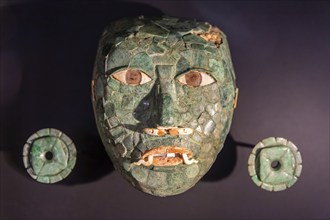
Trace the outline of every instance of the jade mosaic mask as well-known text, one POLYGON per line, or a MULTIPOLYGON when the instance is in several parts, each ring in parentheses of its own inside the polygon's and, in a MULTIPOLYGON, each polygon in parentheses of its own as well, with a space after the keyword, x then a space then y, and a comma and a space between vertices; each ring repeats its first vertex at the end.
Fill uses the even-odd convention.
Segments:
POLYGON ((168 196, 182 193, 195 185, 211 167, 222 148, 230 127, 235 103, 235 77, 226 36, 217 28, 208 23, 170 17, 150 18, 139 17, 134 19, 123 19, 109 25, 105 30, 101 38, 96 58, 92 83, 92 98, 96 122, 99 133, 116 170, 136 188, 144 192, 158 196, 168 196))

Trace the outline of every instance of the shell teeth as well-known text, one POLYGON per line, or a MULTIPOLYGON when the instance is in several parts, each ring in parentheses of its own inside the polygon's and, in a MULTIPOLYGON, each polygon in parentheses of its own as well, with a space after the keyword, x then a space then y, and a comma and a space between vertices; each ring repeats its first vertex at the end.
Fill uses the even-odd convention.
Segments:
POLYGON ((149 166, 153 164, 153 155, 149 155, 148 157, 147 166, 149 166))
POLYGON ((185 164, 190 165, 194 163, 198 163, 198 161, 194 159, 189 160, 188 156, 186 156, 188 155, 184 153, 183 155, 182 153, 183 160, 185 164))
POLYGON ((169 153, 165 155, 167 156, 165 157, 173 157, 174 158, 176 156, 175 153, 169 153))

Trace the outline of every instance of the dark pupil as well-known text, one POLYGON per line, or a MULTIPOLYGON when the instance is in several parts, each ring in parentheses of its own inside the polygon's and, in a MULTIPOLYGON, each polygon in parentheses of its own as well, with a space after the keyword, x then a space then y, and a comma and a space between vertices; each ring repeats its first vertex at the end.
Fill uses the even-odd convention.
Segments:
POLYGON ((129 84, 140 84, 142 77, 141 73, 137 70, 128 70, 126 73, 126 83, 129 84))
POLYGON ((193 71, 188 73, 185 76, 186 81, 187 85, 196 87, 200 85, 202 81, 202 77, 200 73, 193 71))

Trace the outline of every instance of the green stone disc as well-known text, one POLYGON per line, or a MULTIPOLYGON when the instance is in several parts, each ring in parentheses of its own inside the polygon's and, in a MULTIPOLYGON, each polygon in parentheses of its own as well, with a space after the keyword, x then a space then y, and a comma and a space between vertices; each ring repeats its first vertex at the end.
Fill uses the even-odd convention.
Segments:
POLYGON ((263 140, 256 145, 252 151, 249 157, 248 162, 248 170, 251 177, 254 183, 260 187, 266 190, 271 191, 281 191, 286 189, 292 186, 297 180, 301 173, 302 169, 302 160, 301 155, 296 146, 291 142, 286 139, 279 137, 270 137, 263 140))
POLYGON ((40 182, 45 183, 54 183, 59 181, 63 179, 69 175, 75 165, 76 161, 76 149, 74 144, 70 138, 60 131, 56 129, 52 128, 46 128, 40 130, 29 137, 29 138, 24 146, 23 153, 23 159, 24 165, 31 177, 40 182))

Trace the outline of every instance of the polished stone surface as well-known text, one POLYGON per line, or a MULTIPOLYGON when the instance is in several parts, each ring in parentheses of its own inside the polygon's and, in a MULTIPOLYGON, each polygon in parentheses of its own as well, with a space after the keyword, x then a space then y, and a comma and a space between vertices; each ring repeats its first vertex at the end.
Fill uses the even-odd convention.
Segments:
POLYGON ((39 182, 46 183, 54 183, 60 181, 68 176, 71 172, 75 165, 76 161, 76 151, 75 146, 71 139, 59 130, 52 128, 46 128, 38 131, 31 136, 29 138, 24 146, 23 153, 23 159, 24 165, 31 177, 39 182))
POLYGON ((165 16, 156 18, 149 18, 141 16, 134 19, 125 18, 109 25, 105 30, 100 41, 95 64, 92 85, 92 96, 96 122, 101 137, 108 153, 115 167, 133 186, 142 191, 157 196, 167 196, 179 194, 193 187, 210 168, 221 150, 224 142, 229 131, 234 109, 235 91, 236 87, 234 71, 226 36, 220 29, 206 22, 165 16), (188 134, 180 133, 178 129, 192 131, 188 134), (177 149, 168 154, 161 149, 177 149), (150 151, 159 152, 154 155, 148 155, 150 151), (145 134, 145 129, 151 132, 145 134), (189 152, 189 156, 184 153, 179 152, 189 152))
POLYGON ((249 157, 248 162, 248 170, 251 177, 254 183, 260 187, 266 190, 271 191, 281 191, 286 189, 292 186, 296 182, 298 178, 301 174, 302 168, 302 159, 297 147, 290 141, 286 139, 278 137, 270 137, 261 141, 253 148, 252 152, 249 157))

